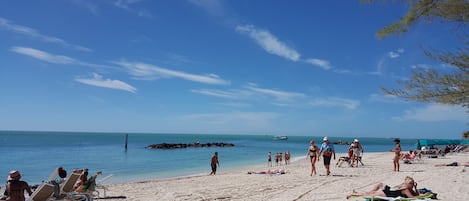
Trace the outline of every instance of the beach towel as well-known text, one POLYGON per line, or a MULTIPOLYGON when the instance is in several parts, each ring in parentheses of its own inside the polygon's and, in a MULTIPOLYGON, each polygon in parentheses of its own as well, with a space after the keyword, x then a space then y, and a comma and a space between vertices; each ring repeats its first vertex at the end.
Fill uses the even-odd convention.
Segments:
POLYGON ((427 201, 431 199, 436 199, 436 194, 431 194, 427 195, 420 196, 417 198, 413 198, 395 197, 375 196, 363 196, 361 197, 365 199, 365 201, 427 201))

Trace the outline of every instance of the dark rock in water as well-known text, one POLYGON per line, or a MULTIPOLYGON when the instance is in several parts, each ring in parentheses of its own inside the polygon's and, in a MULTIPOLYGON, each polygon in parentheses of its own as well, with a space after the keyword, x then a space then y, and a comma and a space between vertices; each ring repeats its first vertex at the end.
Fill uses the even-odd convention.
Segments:
POLYGON ((350 145, 351 143, 351 142, 339 140, 340 141, 336 141, 332 143, 334 144, 341 145, 350 145))
POLYGON ((188 148, 209 147, 231 147, 235 146, 234 144, 230 143, 222 143, 218 142, 212 143, 206 143, 202 144, 197 142, 196 143, 188 144, 179 143, 173 144, 169 143, 153 144, 146 146, 147 149, 169 149, 188 148))

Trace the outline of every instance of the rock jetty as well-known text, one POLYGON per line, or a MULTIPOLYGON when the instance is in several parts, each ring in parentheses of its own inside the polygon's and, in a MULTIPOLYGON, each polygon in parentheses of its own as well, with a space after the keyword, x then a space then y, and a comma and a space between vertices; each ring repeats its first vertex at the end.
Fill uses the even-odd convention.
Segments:
POLYGON ((213 143, 201 143, 195 142, 197 143, 188 144, 180 143, 172 144, 174 143, 169 143, 153 144, 146 146, 146 149, 169 149, 188 148, 193 148, 212 147, 231 147, 235 146, 234 144, 230 143, 215 142, 213 143))

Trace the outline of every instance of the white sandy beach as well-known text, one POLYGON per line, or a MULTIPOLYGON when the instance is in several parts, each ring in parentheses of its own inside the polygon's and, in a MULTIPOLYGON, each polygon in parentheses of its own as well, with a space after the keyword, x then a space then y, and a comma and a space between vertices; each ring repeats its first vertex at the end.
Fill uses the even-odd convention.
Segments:
MULTIPOLYGON (((392 163, 393 153, 388 151, 382 153, 365 153, 362 160, 365 165, 354 168, 343 165, 339 167, 335 167, 336 161, 331 161, 331 176, 325 176, 325 169, 321 160, 316 164, 318 175, 310 176, 310 164, 306 157, 287 166, 283 165, 279 168, 288 170, 286 174, 278 175, 271 175, 247 174, 248 171, 255 171, 266 170, 268 166, 257 166, 231 171, 224 170, 223 163, 223 156, 220 156, 221 165, 216 176, 209 176, 209 164, 206 175, 170 179, 142 181, 108 185, 107 196, 126 196, 126 199, 108 199, 112 200, 150 201, 159 200, 346 200, 346 195, 354 191, 369 191, 379 181, 391 186, 401 184, 405 176, 412 176, 418 184, 418 188, 426 188, 438 193, 438 200, 469 200, 469 167, 458 166, 454 167, 447 166, 435 168, 435 164, 458 162, 469 162, 469 152, 463 153, 450 154, 440 158, 423 158, 423 162, 408 164, 404 164, 401 160, 401 172, 394 172, 392 163)), ((353 198, 349 200, 365 200, 362 198, 353 198)), ((342 155, 336 155, 338 159, 342 155)))

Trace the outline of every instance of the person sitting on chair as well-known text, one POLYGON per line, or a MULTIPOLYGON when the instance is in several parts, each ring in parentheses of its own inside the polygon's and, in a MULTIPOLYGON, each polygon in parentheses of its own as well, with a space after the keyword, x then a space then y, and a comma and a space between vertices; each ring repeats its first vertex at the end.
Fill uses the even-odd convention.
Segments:
POLYGON ((361 158, 364 151, 363 148, 359 142, 358 139, 355 139, 353 145, 353 149, 352 147, 353 153, 351 167, 355 167, 354 166, 356 162, 356 166, 358 167, 358 163, 361 162, 361 158))

